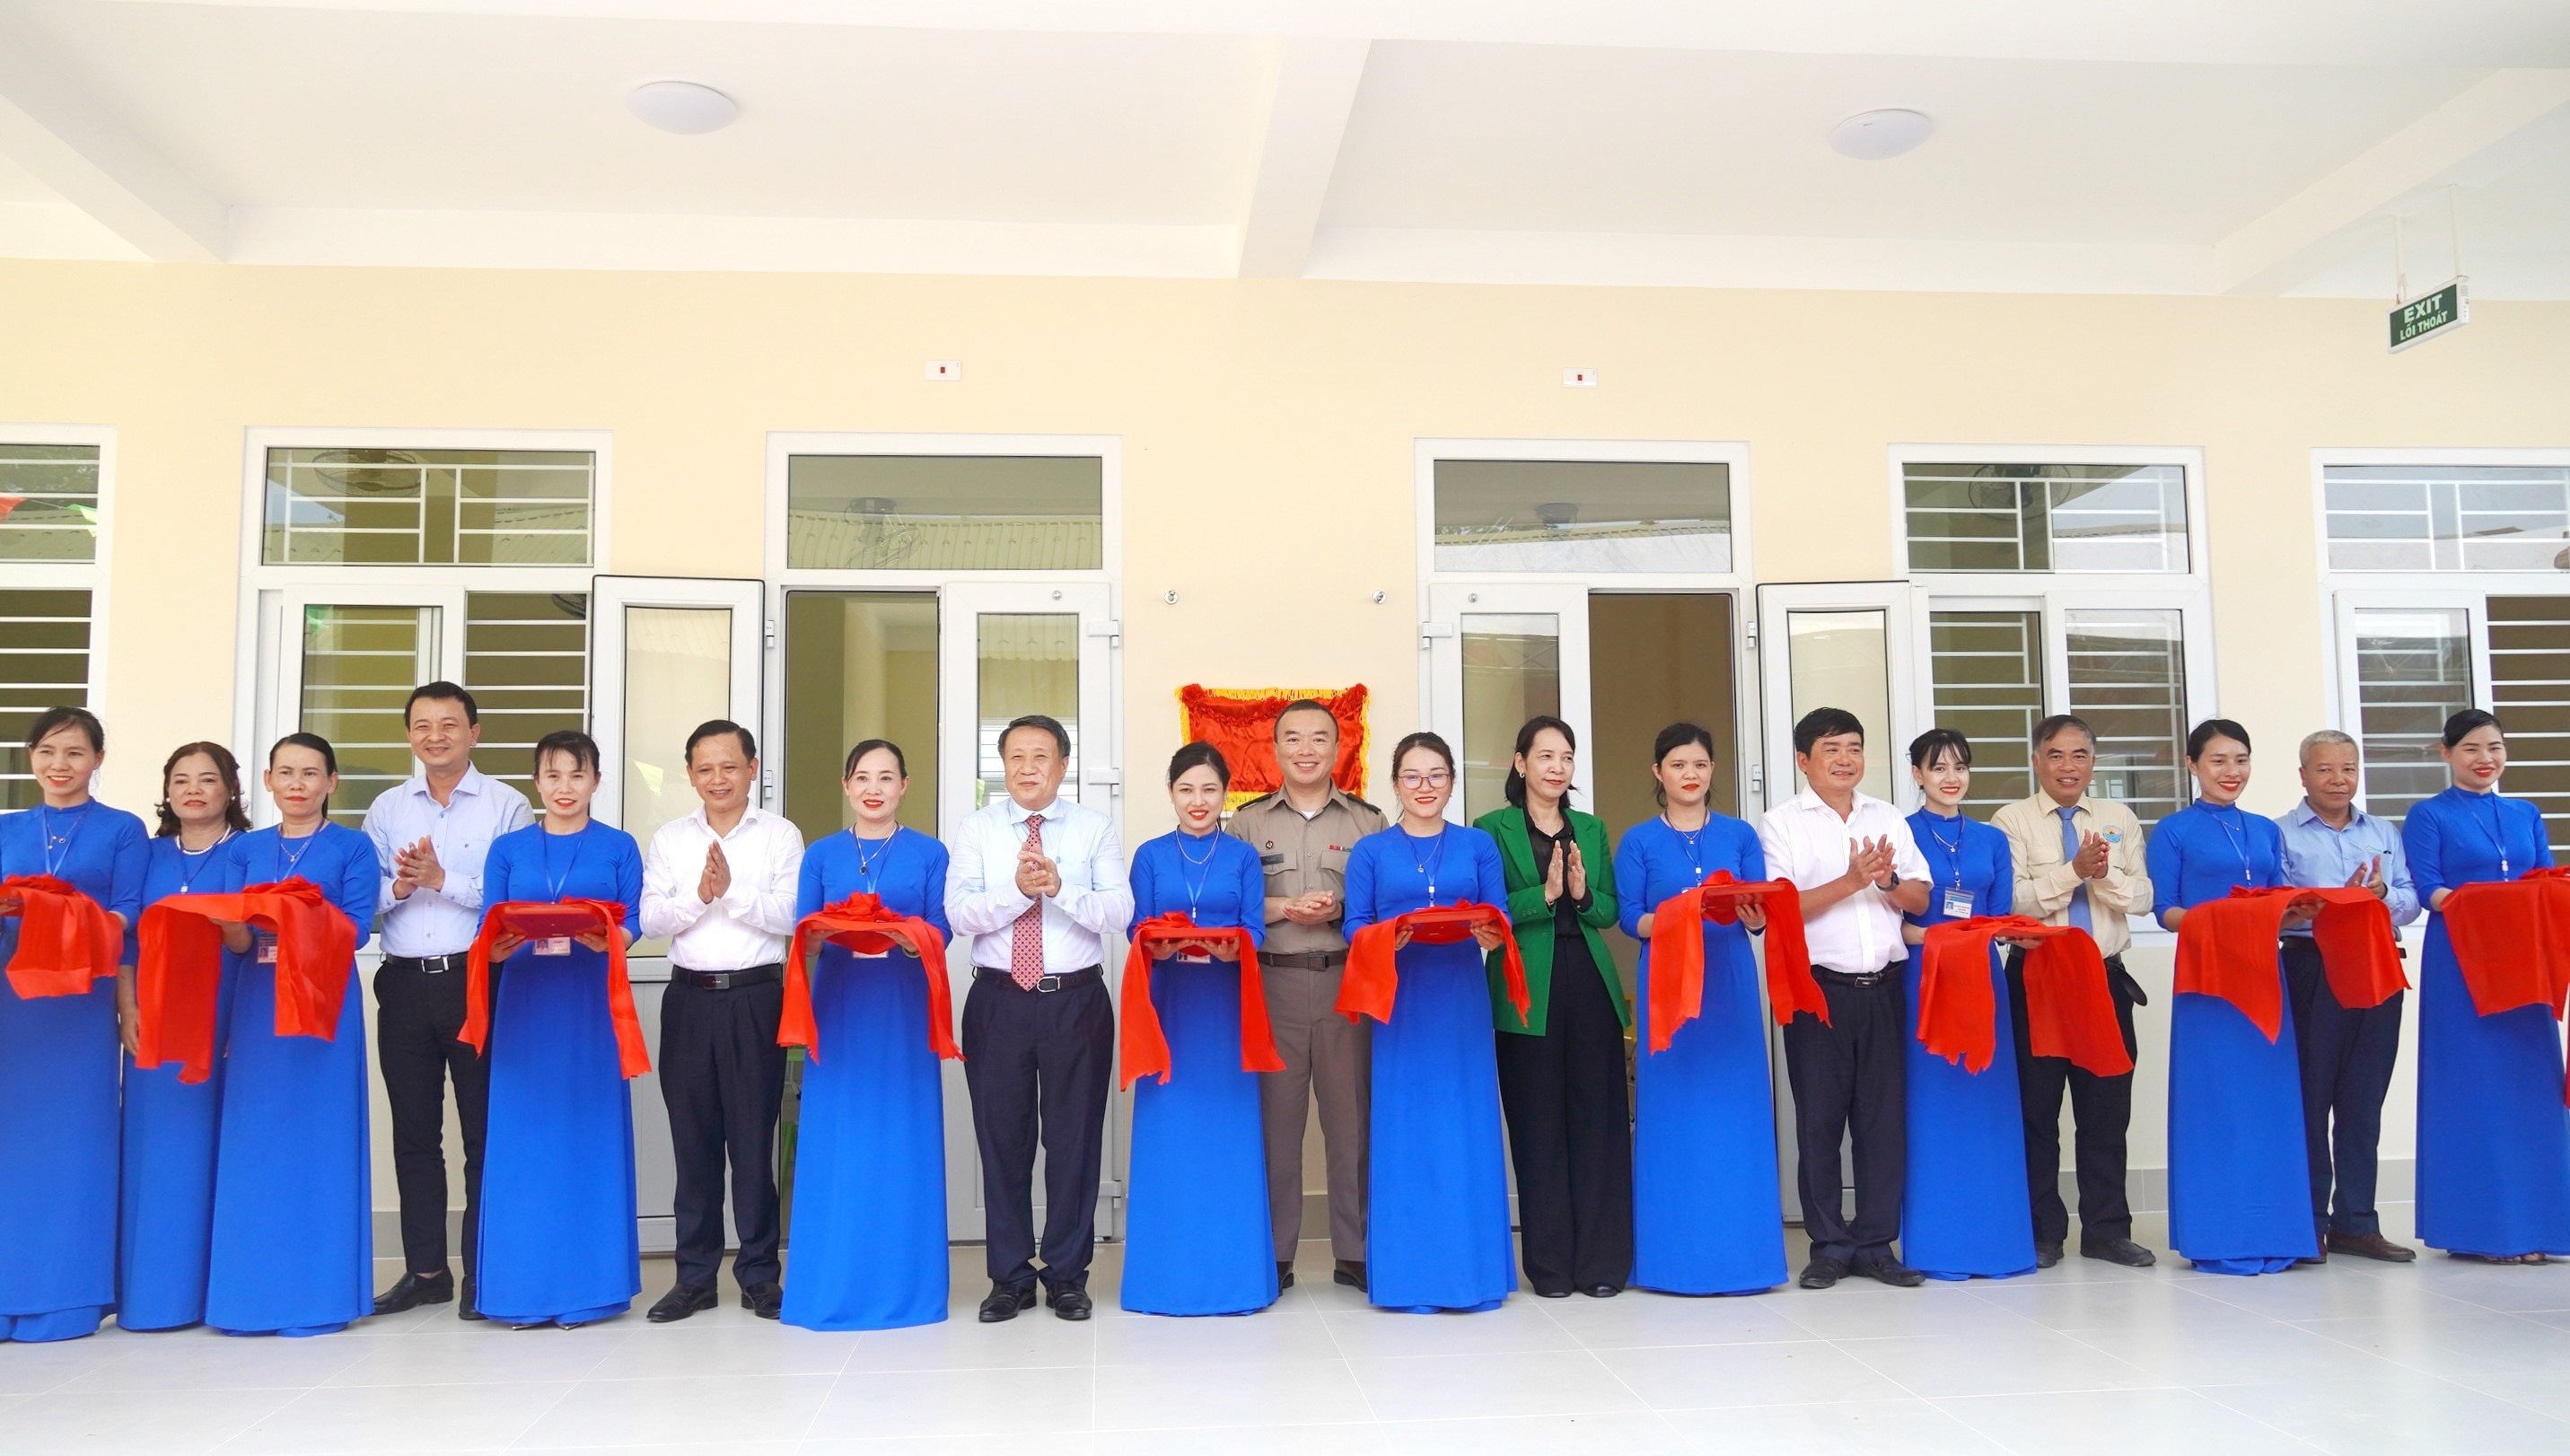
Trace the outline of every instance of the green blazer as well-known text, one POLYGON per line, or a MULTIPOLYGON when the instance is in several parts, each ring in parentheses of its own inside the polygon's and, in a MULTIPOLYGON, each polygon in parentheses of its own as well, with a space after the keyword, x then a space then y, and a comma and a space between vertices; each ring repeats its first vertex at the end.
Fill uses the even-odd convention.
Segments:
MULTIPOLYGON (((1508 898, 1506 906, 1525 973, 1531 1003, 1529 1016, 1521 1022, 1507 997, 1501 952, 1492 952, 1486 961, 1496 1025, 1499 1031, 1537 1036, 1545 1034, 1556 931, 1555 910, 1544 899, 1542 872, 1535 862, 1525 810, 1511 805, 1482 816, 1474 825, 1493 835, 1500 850, 1508 898)), ((1618 909, 1605 824, 1593 814, 1564 810, 1586 874, 1592 904, 1578 917, 1581 933, 1622 1023, 1630 1026, 1630 1015, 1613 961, 1598 932, 1617 923, 1618 909)))

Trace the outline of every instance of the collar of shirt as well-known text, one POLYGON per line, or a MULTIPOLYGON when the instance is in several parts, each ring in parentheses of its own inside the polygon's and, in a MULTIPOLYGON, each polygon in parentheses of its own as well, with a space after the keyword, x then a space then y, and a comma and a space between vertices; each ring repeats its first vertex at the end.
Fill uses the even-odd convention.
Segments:
POLYGON ((713 831, 704 805, 700 802, 688 817, 710 838, 726 840, 747 830, 767 816, 754 804, 745 805, 742 814, 728 834, 713 831))
POLYGON ((1030 817, 1039 813, 1043 814, 1049 822, 1058 822, 1063 816, 1063 804, 1058 794, 1053 800, 1037 808, 1029 808, 1018 801, 1012 796, 1006 800, 1006 817, 1011 824, 1022 824, 1030 817))
POLYGON ((2317 827, 2339 833, 2353 832, 2368 824, 2373 819, 2360 808, 2351 804, 2349 821, 2344 827, 2332 825, 2304 798, 2283 817, 2296 827, 2317 827))
MULTIPOLYGON (((450 800, 456 797, 481 797, 491 780, 469 761, 465 771, 449 791, 450 800)), ((403 791, 417 797, 435 802, 424 767, 406 780, 402 786, 403 791)))

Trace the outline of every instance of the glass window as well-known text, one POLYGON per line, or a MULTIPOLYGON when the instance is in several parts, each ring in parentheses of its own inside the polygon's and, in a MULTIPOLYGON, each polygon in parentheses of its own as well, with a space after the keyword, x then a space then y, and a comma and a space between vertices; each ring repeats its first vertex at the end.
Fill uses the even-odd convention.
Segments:
POLYGON ((1733 569, 1729 467, 1723 463, 1440 460, 1434 466, 1434 562, 1440 571, 1727 572, 1733 569))
MULTIPOLYGON (((1890 801, 1894 795, 1893 766, 1907 745, 1890 743, 1892 728, 1889 618, 1883 609, 1789 609, 1787 623, 1790 712, 1794 723, 1820 707, 1837 707, 1854 715, 1867 730, 1866 770, 1859 787, 1866 793, 1890 801)), ((1787 762, 1776 769, 1789 781, 1788 794, 1806 787, 1797 763, 1787 762)))
POLYGON ((2187 802, 2181 761, 2188 726, 2182 615, 2175 610, 2073 610, 2064 614, 2068 711, 2088 721, 2096 734, 2097 762, 2093 793, 2127 803, 2146 827, 2187 802))
POLYGON ((2041 613, 2034 611, 1936 612, 1929 615, 1931 690, 1934 725, 1960 732, 1972 742, 1976 759, 1964 808, 1974 817, 1984 819, 1999 805, 2027 797, 2033 792, 2027 747, 2033 728, 2045 715, 2041 613))
POLYGON ((588 452, 376 449, 271 449, 267 454, 262 563, 270 565, 586 565, 589 561, 596 457, 588 452))
POLYGON ((790 567, 845 570, 1102 570, 1103 462, 1099 457, 813 455, 790 457, 787 472, 787 558, 790 567))
POLYGON ((42 800, 30 773, 23 742, 36 716, 53 707, 87 707, 92 594, 83 590, 0 590, 0 811, 30 808, 42 800))
POLYGON ((2184 469, 2174 465, 2124 466, 1959 463, 1905 465, 1905 503, 1910 569, 1915 572, 2184 573, 2189 570, 2184 469))
POLYGON ((1076 613, 982 614, 977 621, 977 808, 1008 797, 1000 741, 1007 724, 1023 716, 1050 716, 1064 726, 1071 743, 1063 783, 1073 799, 1079 796, 1080 729, 1078 708, 1079 619, 1076 613))
POLYGON ((2557 862, 2570 853, 2570 596, 2491 597, 2487 603, 2492 709, 2504 722, 2510 762, 2502 784, 2506 793, 2534 801, 2544 814, 2548 842, 2557 862))
POLYGON ((296 729, 320 734, 332 743, 341 781, 330 803, 330 818, 356 828, 376 795, 410 777, 414 766, 403 726, 403 708, 413 687, 435 678, 442 610, 436 607, 313 605, 304 607, 301 629, 301 681, 296 729))
MULTIPOLYGON (((686 735, 699 724, 731 715, 733 615, 729 607, 671 607, 629 605, 624 608, 625 747, 620 826, 646 847, 659 827, 691 813, 699 805, 686 776, 683 752, 686 735)), ((646 938, 634 945, 635 955, 665 955, 666 940, 646 938)), ((620 765, 608 764, 605 771, 620 772, 620 765)))
POLYGON ((0 444, 0 562, 94 562, 99 498, 100 451, 96 446, 0 444))
POLYGON ((467 595, 462 685, 475 696, 483 731, 476 759, 485 772, 534 798, 532 749, 549 732, 587 727, 588 601, 584 594, 508 593, 475 592, 467 595))
POLYGON ((2442 467, 2345 465, 2324 468, 2330 568, 2338 571, 2546 572, 2570 570, 2570 466, 2442 467))
POLYGON ((2365 798, 2369 813, 2399 820, 2419 801, 2440 791, 2448 782, 2439 751, 2443 721, 2472 701, 2471 643, 2466 610, 2452 609, 2359 609, 2351 613, 2356 640, 2356 667, 2365 798))
POLYGON ((798 591, 786 594, 784 612, 783 812, 814 842, 852 822, 841 785, 845 753, 857 742, 877 736, 901 745, 914 785, 902 802, 901 822, 930 835, 938 833, 939 732, 939 602, 935 593, 859 593, 798 591))
POLYGON ((1462 618, 1460 635, 1464 712, 1464 742, 1458 746, 1463 781, 1457 787, 1466 821, 1505 805, 1504 780, 1513 763, 1515 735, 1527 719, 1540 715, 1559 716, 1561 703, 1559 620, 1554 614, 1467 613, 1462 618))

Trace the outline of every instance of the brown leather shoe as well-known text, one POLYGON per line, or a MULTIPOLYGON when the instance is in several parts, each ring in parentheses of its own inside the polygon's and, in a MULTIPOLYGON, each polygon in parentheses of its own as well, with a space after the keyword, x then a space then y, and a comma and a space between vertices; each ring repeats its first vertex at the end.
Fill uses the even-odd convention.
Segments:
POLYGON ((2383 1261, 2401 1263, 2413 1262, 2417 1256, 2415 1249, 2392 1241, 2378 1232, 2349 1234, 2332 1231, 2327 1238, 2327 1250, 2383 1261))

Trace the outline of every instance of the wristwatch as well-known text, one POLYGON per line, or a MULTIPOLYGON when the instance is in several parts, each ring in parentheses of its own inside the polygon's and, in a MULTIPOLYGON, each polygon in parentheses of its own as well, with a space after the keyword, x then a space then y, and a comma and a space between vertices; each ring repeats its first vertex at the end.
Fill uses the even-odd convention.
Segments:
POLYGON ((1902 878, 1896 870, 1889 881, 1876 887, 1887 895, 1896 893, 1903 882, 1902 878))

